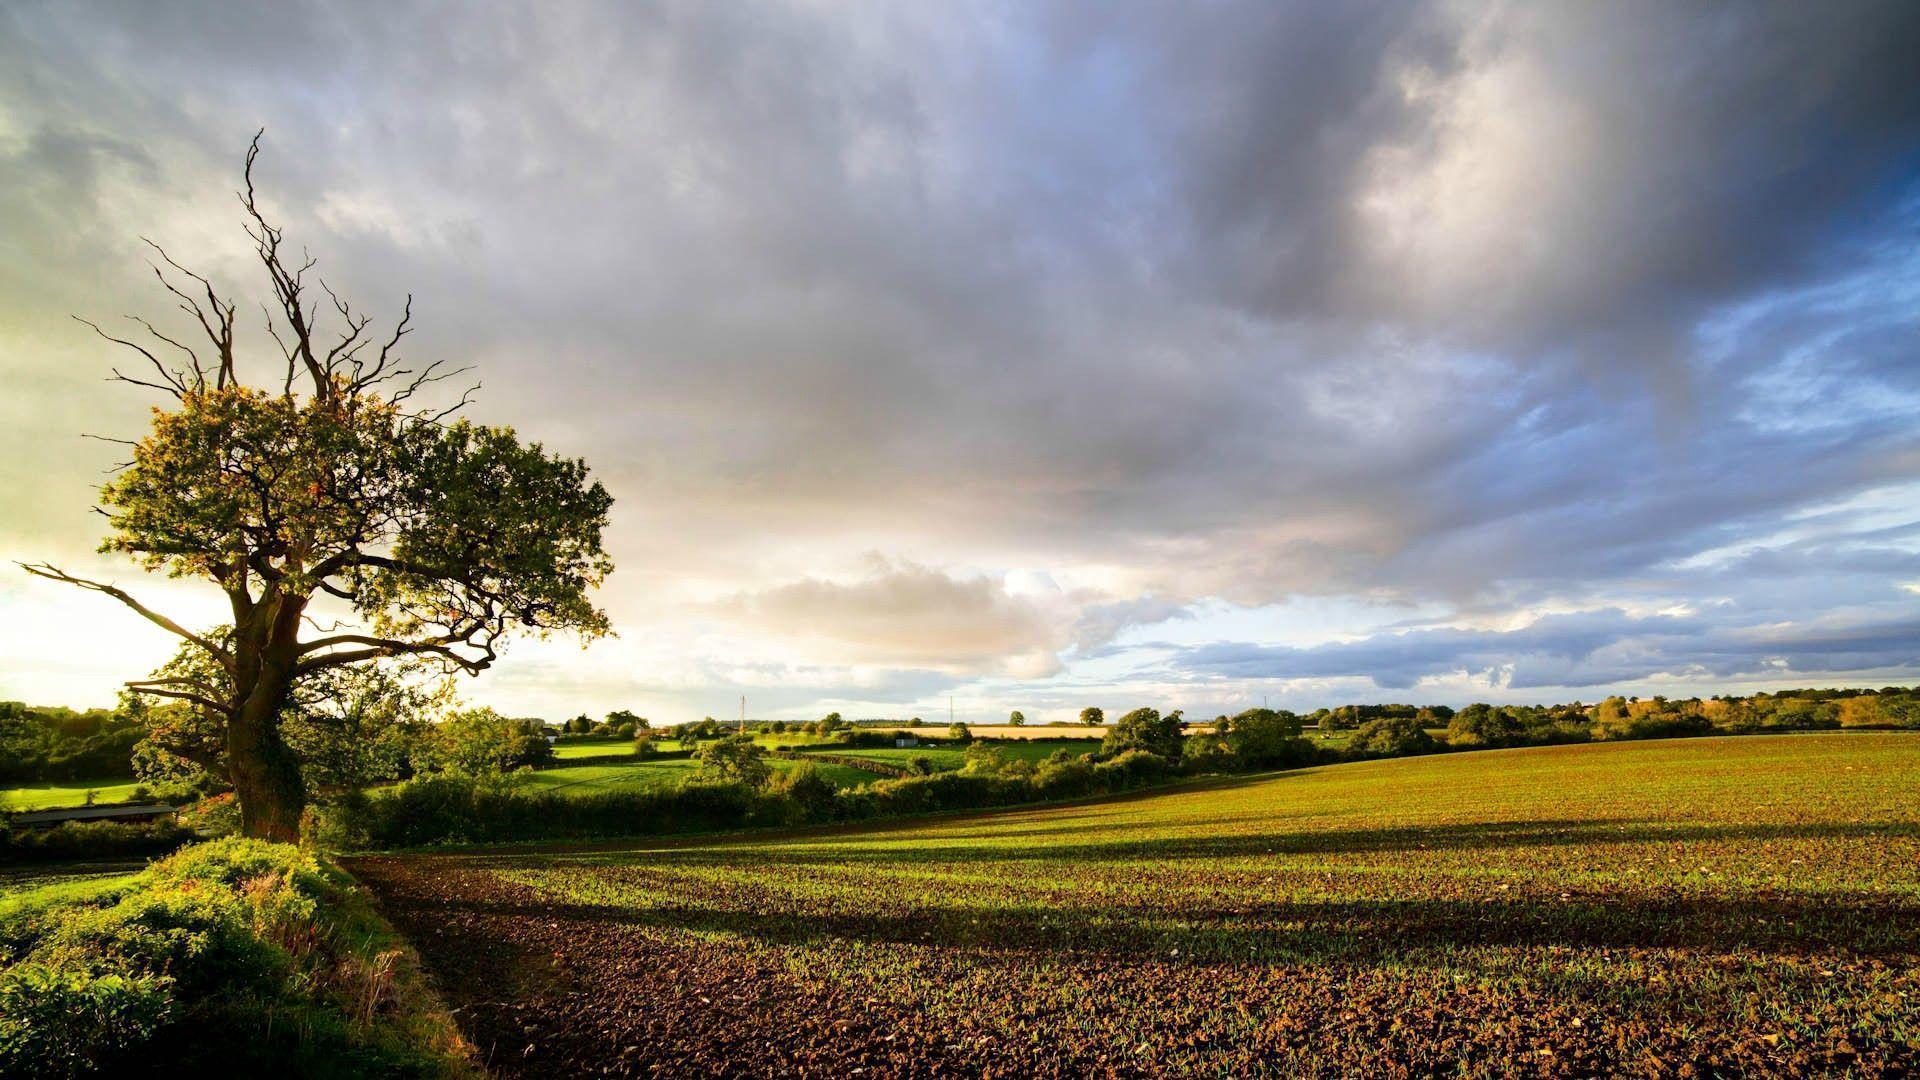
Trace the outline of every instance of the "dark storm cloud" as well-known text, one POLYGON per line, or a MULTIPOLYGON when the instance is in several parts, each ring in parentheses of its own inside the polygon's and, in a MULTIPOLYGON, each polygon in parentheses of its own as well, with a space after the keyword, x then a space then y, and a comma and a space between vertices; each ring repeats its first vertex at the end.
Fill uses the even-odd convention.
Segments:
POLYGON ((1634 617, 1615 608, 1601 611, 1543 617, 1523 628, 1509 631, 1439 629, 1383 634, 1357 641, 1304 648, 1217 644, 1182 649, 1168 662, 1178 671, 1211 677, 1293 680, 1364 675, 1382 689, 1406 690, 1424 681, 1465 674, 1512 690, 1606 686, 1666 675, 1723 679, 1769 672, 1843 674, 1851 672, 1909 669, 1920 662, 1920 619, 1800 626, 1754 625, 1712 615, 1661 615, 1634 617))
POLYGON ((10 415, 4 479, 51 505, 90 485, 105 457, 33 462, 81 410, 68 375, 93 358, 45 313, 149 310, 132 235, 151 231, 225 280, 245 281, 229 193, 243 140, 267 126, 266 191, 338 287, 373 309, 420 292, 418 352, 478 360, 488 385, 479 410, 591 459, 617 492, 615 620, 672 622, 675 588, 769 598, 760 614, 788 639, 832 616, 835 655, 868 640, 873 663, 942 666, 940 641, 1003 642, 1007 658, 1094 646, 1206 596, 1259 605, 1306 592, 1477 608, 1766 591, 1763 607, 1825 593, 1864 603, 1909 603, 1899 543, 1837 559, 1780 546, 1769 586, 1685 560, 1772 534, 1797 513, 1919 475, 1915 176, 1920 160, 1920 10, 1908 3, 1771 4, 871 5, 573 3, 469 13, 409 4, 12 6, 0 14, 0 215, 6 280, 34 286, 0 299, 10 370, 67 404, 10 415), (926 571, 924 634, 888 643, 870 624, 915 582, 822 585, 876 548, 926 571), (988 579, 1007 569, 1054 572, 1072 609, 1032 614, 988 579), (932 598, 943 581, 966 596, 951 618, 932 598))

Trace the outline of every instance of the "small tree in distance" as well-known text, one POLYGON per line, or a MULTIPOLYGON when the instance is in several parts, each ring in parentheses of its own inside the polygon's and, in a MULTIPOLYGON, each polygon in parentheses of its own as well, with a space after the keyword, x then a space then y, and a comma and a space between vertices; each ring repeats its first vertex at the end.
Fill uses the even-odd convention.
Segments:
POLYGON ((1099 726, 1104 724, 1104 711, 1099 707, 1090 706, 1081 710, 1079 717, 1081 724, 1088 726, 1099 726))
POLYGON ((1024 726, 1026 722, 1026 718, 1021 710, 1014 710, 1010 713, 1008 723, 1013 726, 1024 726))
POLYGON ((735 781, 757 788, 764 786, 772 775, 772 770, 765 759, 764 750, 748 736, 735 736, 705 743, 692 755, 700 764, 698 775, 704 779, 735 781))

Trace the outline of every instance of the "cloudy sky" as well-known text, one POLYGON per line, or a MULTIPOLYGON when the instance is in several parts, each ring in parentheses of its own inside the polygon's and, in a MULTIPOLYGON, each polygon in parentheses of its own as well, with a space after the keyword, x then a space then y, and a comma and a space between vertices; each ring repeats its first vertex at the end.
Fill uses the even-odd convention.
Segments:
MULTIPOLYGON (((881 715, 1064 716, 1086 704, 1218 710, 1260 702, 1529 700, 1920 680, 1920 4, 1904 3, 1126 4, 544 3, 518 15, 403 2, 200 6, 4 1, 0 22, 0 554, 111 576, 192 622, 218 620, 217 596, 99 556, 91 496, 120 449, 79 435, 138 433, 153 400, 102 379, 115 357, 68 316, 168 315, 143 260, 143 234, 250 300, 264 299, 232 197, 247 138, 266 127, 260 178, 270 205, 338 291, 388 316, 415 293, 414 358, 477 362, 485 385, 471 414, 588 460, 617 499, 608 541, 619 567, 602 596, 620 637, 591 646, 529 642, 465 691, 472 700, 548 717, 627 706, 668 721, 711 715, 881 715)), ((115 605, 7 570, 0 578, 0 698, 99 704, 171 651, 167 639, 115 605)))

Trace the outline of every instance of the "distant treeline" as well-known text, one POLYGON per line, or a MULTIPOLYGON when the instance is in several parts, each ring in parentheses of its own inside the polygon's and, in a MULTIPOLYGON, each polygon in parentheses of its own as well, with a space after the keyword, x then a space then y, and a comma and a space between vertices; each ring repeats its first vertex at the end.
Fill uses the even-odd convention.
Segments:
POLYGON ((1408 719, 1428 728, 1448 728, 1448 743, 1467 746, 1502 745, 1527 741, 1545 742, 1697 734, 1719 731, 1738 733, 1771 730, 1818 730, 1848 727, 1920 728, 1920 689, 1894 686, 1877 689, 1796 689, 1742 696, 1720 695, 1708 698, 1610 697, 1593 704, 1579 702, 1551 705, 1492 705, 1479 702, 1457 711, 1445 705, 1417 706, 1404 704, 1348 705, 1303 714, 1302 721, 1323 731, 1353 730, 1377 719, 1408 719))
MULTIPOLYGON (((1455 748, 1759 731, 1849 728, 1920 728, 1920 688, 1891 686, 1878 689, 1798 689, 1748 695, 1682 699, 1609 697, 1598 702, 1543 705, 1472 704, 1458 711, 1445 705, 1352 704, 1300 714, 1270 710, 1323 733, 1350 731, 1396 722, 1376 732, 1402 752, 1423 749, 1413 732, 1445 730, 1444 743, 1455 748)), ((644 743, 667 732, 628 710, 615 710, 601 722, 582 716, 558 726, 533 718, 510 720, 486 710, 468 710, 439 725, 397 715, 376 724, 296 724, 289 734, 309 753, 310 781, 324 787, 355 787, 448 768, 539 766, 552 760, 542 733, 638 739, 644 743)), ((176 760, 179 744, 206 740, 205 732, 182 731, 181 710, 77 710, 0 701, 0 783, 127 778, 160 781, 175 779, 152 767, 154 761, 176 760), (136 749, 149 764, 136 771, 136 749)), ((833 712, 815 721, 753 722, 752 732, 843 738, 878 725, 850 722, 833 712)), ((669 730, 683 741, 719 739, 736 733, 737 725, 708 719, 669 730)), ((1217 722, 1182 717, 1176 712, 1167 715, 1189 732, 1217 722)))
POLYGON ((0 702, 0 784, 104 778, 133 778, 132 750, 147 733, 140 720, 122 711, 95 709, 81 712, 61 707, 32 707, 19 702, 0 702))

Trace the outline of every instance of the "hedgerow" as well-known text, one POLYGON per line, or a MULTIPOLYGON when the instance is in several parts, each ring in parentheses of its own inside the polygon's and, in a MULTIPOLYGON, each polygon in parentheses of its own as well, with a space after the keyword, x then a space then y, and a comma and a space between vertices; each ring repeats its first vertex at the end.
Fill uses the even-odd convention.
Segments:
POLYGON ((17 828, 0 819, 0 863, 162 855, 176 850, 194 839, 196 835, 190 829, 170 821, 138 822, 65 822, 55 826, 38 828, 17 828))

